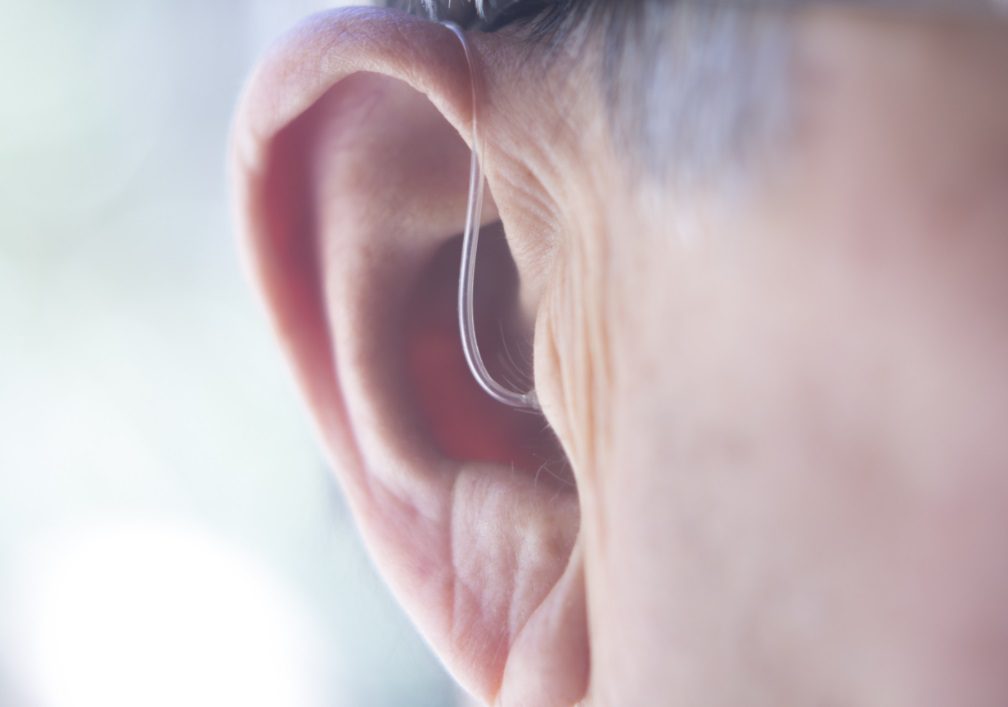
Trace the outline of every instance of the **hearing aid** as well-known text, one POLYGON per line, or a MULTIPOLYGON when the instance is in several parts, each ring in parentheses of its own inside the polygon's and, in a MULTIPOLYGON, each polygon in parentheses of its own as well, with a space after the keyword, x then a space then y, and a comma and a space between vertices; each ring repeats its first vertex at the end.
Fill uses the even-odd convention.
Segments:
POLYGON ((444 21, 442 25, 451 30, 461 43, 469 70, 472 106, 471 135, 471 154, 469 190, 464 230, 458 294, 459 325, 463 350, 468 367, 481 388, 494 399, 503 404, 517 409, 536 412, 541 410, 535 389, 523 393, 511 389, 498 382, 489 372, 482 357, 476 333, 474 296, 476 267, 483 206, 485 195, 485 179, 480 158, 481 147, 478 116, 479 102, 479 92, 475 65, 469 45, 464 33, 458 25, 444 21))

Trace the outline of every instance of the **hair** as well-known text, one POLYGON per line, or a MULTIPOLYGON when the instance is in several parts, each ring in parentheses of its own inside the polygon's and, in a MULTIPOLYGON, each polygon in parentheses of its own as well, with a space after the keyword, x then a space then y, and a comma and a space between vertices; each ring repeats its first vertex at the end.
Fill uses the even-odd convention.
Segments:
MULTIPOLYGON (((449 19, 467 28, 491 32, 516 27, 529 42, 555 47, 585 31, 601 39, 604 52, 599 65, 617 147, 630 156, 645 175, 686 185, 726 175, 728 168, 751 167, 788 131, 792 55, 788 14, 817 0, 453 0, 386 0, 386 4, 438 19, 449 19)), ((831 0, 836 4, 945 10, 951 12, 1005 10, 1008 0, 831 0)))

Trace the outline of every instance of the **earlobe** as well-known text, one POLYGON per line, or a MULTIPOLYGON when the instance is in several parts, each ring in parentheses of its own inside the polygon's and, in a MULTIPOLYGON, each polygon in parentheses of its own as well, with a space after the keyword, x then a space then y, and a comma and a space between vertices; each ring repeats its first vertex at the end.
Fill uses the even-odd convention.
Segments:
MULTIPOLYGON (((580 561, 573 551, 579 531, 579 498, 561 452, 543 419, 499 407, 479 390, 464 366, 455 315, 455 288, 468 178, 469 150, 463 140, 471 106, 468 72, 459 42, 446 28, 385 10, 332 11, 309 21, 276 49, 257 73, 240 108, 235 130, 234 171, 239 221, 250 264, 367 543, 396 594, 459 679, 478 696, 508 704, 568 705, 582 698, 588 683, 588 644, 580 561)), ((479 260, 489 275, 481 295, 486 348, 502 341, 495 329, 514 293, 514 269, 503 240, 490 241, 479 260)))

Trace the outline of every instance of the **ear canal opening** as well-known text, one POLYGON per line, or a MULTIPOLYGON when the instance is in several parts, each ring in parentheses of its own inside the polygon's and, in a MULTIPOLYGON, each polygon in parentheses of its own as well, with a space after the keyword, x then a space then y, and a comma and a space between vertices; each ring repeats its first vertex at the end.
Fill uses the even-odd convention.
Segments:
MULTIPOLYGON (((508 464, 513 468, 551 478, 567 487, 574 484, 565 456, 543 415, 509 407, 490 398, 470 374, 462 349, 456 314, 455 278, 462 249, 461 235, 440 246, 421 273, 404 310, 405 369, 422 425, 443 455, 451 459, 508 464)), ((530 384, 532 367, 531 332, 526 329, 517 305, 519 277, 500 223, 484 227, 474 295, 478 339, 488 369, 495 378, 519 389, 530 384)))

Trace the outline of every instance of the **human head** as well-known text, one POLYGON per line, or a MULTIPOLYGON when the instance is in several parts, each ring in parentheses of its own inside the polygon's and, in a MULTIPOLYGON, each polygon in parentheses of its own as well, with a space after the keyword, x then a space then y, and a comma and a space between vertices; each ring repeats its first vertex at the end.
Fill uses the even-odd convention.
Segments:
POLYGON ((454 674, 479 697, 505 705, 770 704, 844 703, 989 704, 1007 700, 1008 572, 1003 540, 1008 530, 1008 316, 1008 91, 1008 33, 992 2, 621 2, 562 0, 514 4, 487 2, 484 20, 456 6, 476 56, 483 159, 493 200, 486 224, 504 231, 481 262, 483 341, 521 369, 525 337, 545 419, 501 409, 478 390, 465 368, 455 328, 454 286, 466 196, 472 77, 455 36, 436 23, 392 9, 332 11, 310 19, 276 47, 254 76, 239 112, 233 145, 238 213, 249 261, 366 541, 394 591, 454 674))

